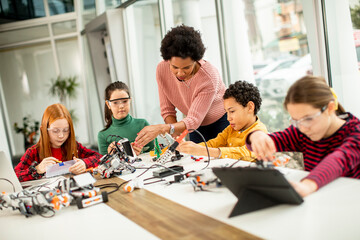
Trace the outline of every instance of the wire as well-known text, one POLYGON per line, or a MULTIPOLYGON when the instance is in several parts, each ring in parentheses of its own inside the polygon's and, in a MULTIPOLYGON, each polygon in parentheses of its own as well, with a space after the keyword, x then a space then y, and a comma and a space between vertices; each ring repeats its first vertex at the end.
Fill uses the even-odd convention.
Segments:
POLYGON ((103 189, 111 187, 115 188, 115 190, 108 192, 108 195, 112 193, 117 191, 120 187, 121 186, 115 183, 106 183, 108 184, 103 184, 95 186, 93 186, 101 189, 103 189))
POLYGON ((13 192, 16 192, 14 184, 9 180, 5 178, 0 178, 0 180, 3 180, 8 182, 12 185, 13 189, 13 192))
POLYGON ((52 207, 45 206, 41 208, 46 208, 51 212, 54 214, 48 216, 43 214, 43 211, 40 212, 39 215, 45 218, 50 218, 54 216, 55 216, 55 212, 54 209, 50 208, 52 207))
POLYGON ((137 178, 138 178, 144 174, 151 169, 157 166, 165 167, 159 164, 155 163, 156 164, 152 164, 150 167, 146 168, 141 168, 143 169, 147 169, 139 175, 134 178, 134 179, 137 178))
POLYGON ((110 192, 107 194, 110 194, 120 189, 121 187, 131 181, 129 180, 127 181, 126 181, 120 184, 117 189, 110 192))
MULTIPOLYGON (((144 183, 144 185, 150 185, 151 184, 161 182, 166 180, 163 179, 161 179, 159 180, 147 183, 144 183)), ((144 181, 145 181, 145 180, 144 179, 144 181)))
POLYGON ((106 139, 107 142, 109 142, 108 139, 109 141, 109 136, 111 140, 110 140, 112 143, 115 137, 116 142, 118 138, 119 140, 124 138, 118 135, 108 135, 106 139))
POLYGON ((203 141, 205 145, 207 151, 208 157, 207 165, 199 171, 206 169, 209 165, 210 163, 210 155, 207 143, 203 135, 196 129, 189 129, 189 131, 194 131, 199 134, 203 141))
POLYGON ((237 160, 228 167, 231 168, 235 165, 235 164, 239 162, 240 158, 239 160, 237 160))

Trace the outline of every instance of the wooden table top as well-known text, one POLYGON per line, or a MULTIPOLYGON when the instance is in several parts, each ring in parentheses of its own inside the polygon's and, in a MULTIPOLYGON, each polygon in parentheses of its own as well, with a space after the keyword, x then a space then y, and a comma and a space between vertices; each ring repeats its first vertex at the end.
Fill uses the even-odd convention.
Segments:
MULTIPOLYGON (((106 204, 126 217, 151 233, 162 239, 262 239, 239 229, 195 211, 181 205, 144 189, 136 189, 130 193, 126 193, 122 188, 117 191, 109 195, 109 200, 106 204)), ((122 179, 114 177, 109 179, 103 179, 99 178, 95 185, 110 183, 115 183, 120 184, 124 182, 122 179)), ((109 188, 105 190, 110 192, 113 188, 109 188)))

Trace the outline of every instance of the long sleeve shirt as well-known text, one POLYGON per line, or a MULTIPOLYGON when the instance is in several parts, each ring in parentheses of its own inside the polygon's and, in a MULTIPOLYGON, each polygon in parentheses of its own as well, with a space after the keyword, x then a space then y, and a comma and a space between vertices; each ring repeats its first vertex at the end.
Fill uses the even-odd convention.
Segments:
MULTIPOLYGON (((32 147, 27 149, 27 150, 20 160, 20 162, 14 169, 17 176, 20 182, 32 180, 39 179, 44 175, 42 174, 37 174, 35 166, 41 162, 40 160, 38 148, 32 147)), ((88 149, 77 142, 78 158, 83 160, 86 164, 86 168, 95 167, 98 165, 99 160, 102 156, 98 153, 89 149, 88 149)))
MULTIPOLYGON (((246 138, 249 133, 259 130, 267 133, 267 129, 265 125, 257 118, 257 121, 244 131, 238 131, 234 130, 230 125, 217 135, 217 137, 208 141, 207 142, 208 147, 215 148, 220 148, 221 154, 220 158, 226 158, 239 159, 240 157, 255 156, 247 147, 245 143, 246 138)), ((199 143, 199 145, 205 146, 205 143, 199 143)))
POLYGON ((269 134, 276 146, 277 151, 297 151, 303 153, 305 170, 310 171, 309 175, 305 178, 315 181, 319 188, 323 186, 337 178, 342 176, 360 179, 360 123, 359 119, 347 112, 346 123, 331 136, 317 141, 313 141, 296 128, 292 126, 282 131, 269 134))
MULTIPOLYGON (((114 141, 119 141, 120 139, 116 137, 117 136, 124 138, 127 138, 130 142, 134 142, 138 132, 140 132, 144 127, 150 124, 144 119, 140 119, 134 118, 129 114, 124 118, 119 120, 112 117, 112 123, 109 128, 98 133, 98 140, 99 152, 103 155, 107 154, 107 149, 110 143, 114 141), (115 137, 111 137, 111 135, 116 135, 115 137)), ((154 146, 153 140, 144 147, 144 152, 149 152, 147 151, 153 150, 154 146)))
POLYGON ((187 129, 196 129, 200 126, 205 126, 214 123, 226 113, 223 106, 223 95, 226 89, 224 84, 217 69, 207 61, 201 60, 197 62, 201 65, 198 71, 191 79, 181 83, 170 70, 170 63, 167 61, 160 62, 157 67, 156 76, 158 87, 160 103, 161 114, 164 120, 169 116, 176 116, 176 108, 182 112, 186 117, 182 120, 185 124, 187 129))

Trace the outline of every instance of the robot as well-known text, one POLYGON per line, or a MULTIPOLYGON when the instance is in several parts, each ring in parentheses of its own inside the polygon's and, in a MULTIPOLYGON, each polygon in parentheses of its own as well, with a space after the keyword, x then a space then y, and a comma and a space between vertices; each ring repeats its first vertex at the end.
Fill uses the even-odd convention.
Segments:
POLYGON ((215 175, 212 171, 212 169, 205 169, 200 171, 189 173, 187 177, 188 177, 189 181, 193 187, 195 192, 196 191, 208 191, 210 188, 222 186, 220 181, 215 175))
POLYGON ((188 131, 186 128, 182 133, 176 140, 173 144, 171 144, 167 150, 157 159, 155 161, 160 164, 164 164, 169 161, 172 161, 180 159, 182 155, 177 151, 175 150, 180 143, 183 139, 188 133, 188 131), (175 156, 173 156, 173 155, 175 151, 175 156))
POLYGON ((45 191, 39 191, 45 187, 41 186, 37 188, 24 189, 21 192, 5 194, 7 193, 0 193, 0 211, 4 208, 11 208, 20 211, 20 213, 26 217, 29 217, 37 214, 46 217, 50 217, 55 214, 55 210, 59 210, 65 207, 76 204, 79 209, 103 202, 107 202, 108 200, 107 192, 100 193, 100 189, 93 186, 95 180, 89 173, 85 173, 70 178, 61 180, 58 184, 58 186, 51 189, 47 187, 45 191))
POLYGON ((133 163, 137 161, 141 161, 141 159, 137 157, 131 146, 130 142, 125 138, 121 138, 117 143, 110 154, 104 155, 100 160, 99 165, 95 171, 95 173, 99 173, 102 178, 109 178, 113 176, 117 176, 135 172, 136 168, 131 165, 133 163))

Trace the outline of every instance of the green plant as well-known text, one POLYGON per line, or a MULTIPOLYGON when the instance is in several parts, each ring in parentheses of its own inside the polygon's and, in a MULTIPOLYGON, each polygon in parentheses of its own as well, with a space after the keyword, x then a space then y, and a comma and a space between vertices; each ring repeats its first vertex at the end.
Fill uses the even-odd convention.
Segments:
POLYGON ((76 76, 70 77, 63 77, 59 76, 54 80, 53 78, 51 81, 51 85, 49 91, 50 95, 59 97, 60 103, 61 103, 67 107, 74 123, 76 123, 78 119, 75 113, 74 109, 70 109, 70 99, 75 99, 76 97, 76 91, 79 84, 77 81, 77 77, 76 76))
POLYGON ((80 85, 77 81, 77 77, 76 76, 70 77, 63 77, 59 76, 54 80, 53 78, 51 81, 51 86, 49 91, 50 95, 59 97, 60 102, 66 106, 69 104, 69 100, 75 98, 76 96, 76 88, 80 85))
POLYGON ((14 129, 16 133, 22 133, 24 138, 24 144, 25 150, 30 146, 34 144, 36 136, 38 135, 39 125, 39 121, 37 121, 33 120, 30 116, 25 116, 23 119, 23 127, 19 127, 18 123, 16 121, 14 124, 14 129))
POLYGON ((350 7, 351 17, 354 29, 360 29, 360 5, 356 5, 353 7, 354 8, 350 7))

